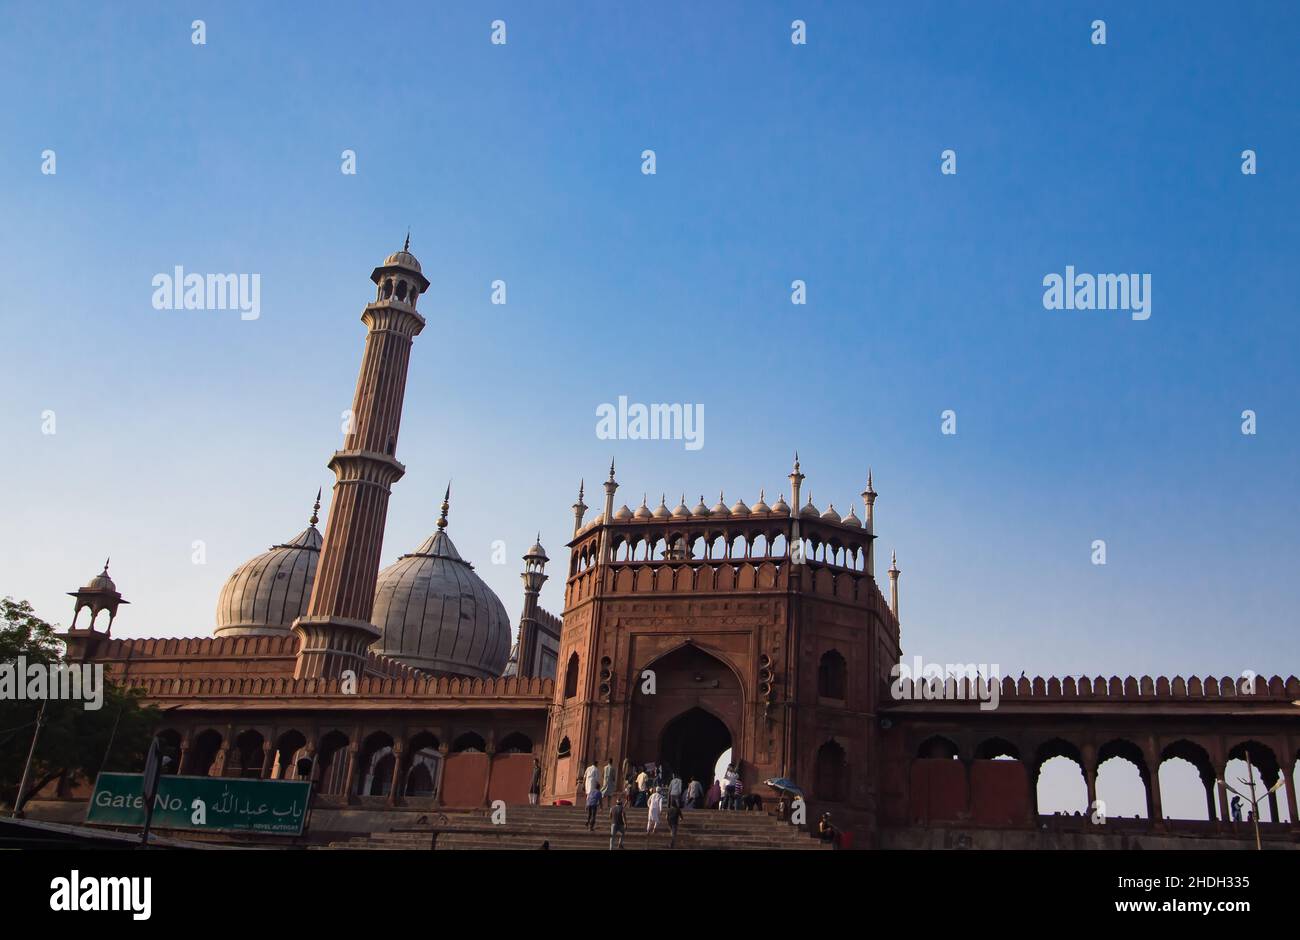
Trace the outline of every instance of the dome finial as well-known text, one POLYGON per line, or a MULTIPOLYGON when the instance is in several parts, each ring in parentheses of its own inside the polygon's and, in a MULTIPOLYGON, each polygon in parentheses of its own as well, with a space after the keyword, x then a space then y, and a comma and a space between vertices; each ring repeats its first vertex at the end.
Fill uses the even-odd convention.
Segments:
POLYGON ((403 251, 409 251, 410 230, 408 226, 408 230, 404 244, 403 251))
POLYGON ((437 523, 437 528, 441 531, 446 529, 447 525, 447 517, 449 509, 450 483, 449 480, 446 490, 443 501, 441 505, 441 509, 440 516, 437 523))
POLYGON ((313 527, 315 527, 319 521, 318 512, 321 504, 320 501, 323 489, 324 488, 318 488, 318 492, 315 501, 312 514, 308 523, 313 527))
POLYGON ((104 575, 108 573, 109 565, 111 558, 106 558, 106 559, 103 571, 104 575))

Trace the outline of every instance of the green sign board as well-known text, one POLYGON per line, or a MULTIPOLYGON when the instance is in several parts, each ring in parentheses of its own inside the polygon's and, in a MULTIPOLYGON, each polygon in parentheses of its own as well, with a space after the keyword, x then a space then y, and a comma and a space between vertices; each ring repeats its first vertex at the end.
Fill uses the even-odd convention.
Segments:
MULTIPOLYGON (((301 834, 310 792, 310 783, 303 781, 273 781, 253 779, 188 776, 163 776, 160 780, 151 823, 153 828, 210 831, 236 831, 296 835, 301 834)), ((86 823, 99 825, 143 827, 145 820, 142 774, 100 773, 87 812, 86 823)))

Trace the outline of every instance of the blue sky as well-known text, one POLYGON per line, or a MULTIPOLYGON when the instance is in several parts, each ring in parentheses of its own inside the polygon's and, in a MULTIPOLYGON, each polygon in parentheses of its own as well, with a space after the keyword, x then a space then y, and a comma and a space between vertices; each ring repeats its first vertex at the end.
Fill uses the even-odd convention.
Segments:
POLYGON ((591 505, 612 452, 625 501, 779 493, 797 447, 816 503, 847 511, 874 467, 881 555, 899 551, 905 653, 939 662, 997 662, 1007 675, 1300 673, 1296 309, 1299 10, 1286 4, 1095 3, 696 4, 329 4, 245 4, 11 5, 0 38, 7 102, 0 115, 0 328, 3 332, 0 592, 30 599, 45 618, 68 623, 71 591, 113 555, 112 574, 131 603, 118 622, 121 635, 209 635, 219 586, 238 563, 303 528, 354 388, 372 268, 412 230, 411 246, 432 282, 412 360, 384 564, 432 532, 443 487, 453 479, 451 536, 517 617, 520 557, 538 530, 555 560, 542 603, 558 612, 572 499, 584 475, 591 505), (262 315, 152 309, 152 277, 174 268, 261 274, 262 315), (1069 265, 1081 271, 1151 273, 1153 314, 1044 310, 1042 278, 1069 265), (595 409, 618 398, 704 404, 706 445, 597 439, 595 409), (958 175, 939 173, 941 150, 957 151, 958 175), (808 45, 790 44, 793 18, 808 22, 808 45), (488 42, 493 18, 507 21, 507 45, 488 42), (1092 19, 1107 20, 1107 45, 1090 43, 1092 19), (1242 175, 1240 152, 1255 149, 1260 172, 1242 175), (808 304, 789 303, 793 279, 807 281, 808 304), (494 279, 507 281, 508 304, 489 303, 494 279), (342 150, 357 151, 357 175, 340 173, 342 150), (206 20, 207 45, 191 44, 192 19, 206 20), (957 412, 957 435, 939 433, 943 410, 957 412), (1258 413, 1258 434, 1241 434, 1242 410, 1258 413), (1091 564, 1093 540, 1107 541, 1107 565, 1091 564), (643 149, 656 150, 657 174, 641 174, 643 149), (41 174, 43 150, 57 152, 57 174, 41 174), (207 543, 207 564, 191 564, 193 541, 207 543), (57 434, 42 434, 43 411, 56 412, 57 434), (507 564, 490 561, 496 539, 507 543, 507 564))

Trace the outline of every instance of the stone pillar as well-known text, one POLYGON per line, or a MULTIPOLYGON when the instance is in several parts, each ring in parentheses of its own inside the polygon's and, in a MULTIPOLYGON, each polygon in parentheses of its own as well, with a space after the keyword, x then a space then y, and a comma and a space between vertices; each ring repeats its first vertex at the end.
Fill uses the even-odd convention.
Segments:
POLYGON ((208 776, 215 777, 221 777, 225 775, 225 769, 228 753, 228 748, 223 744, 216 753, 212 764, 208 771, 208 776))
POLYGON ((1149 821, 1153 828, 1163 830, 1166 826, 1162 806, 1159 778, 1158 767, 1147 782, 1149 821))
POLYGON ((1214 793, 1216 786, 1215 781, 1211 780, 1202 782, 1205 789, 1207 805, 1207 816, 1208 820, 1218 823, 1223 822, 1219 818, 1215 804, 1214 793))
POLYGON ((274 745, 268 743, 265 747, 264 759, 261 774, 261 779, 271 779, 275 768, 277 751, 274 745))
MULTIPOLYGON (((1271 821, 1277 823, 1280 819, 1279 805, 1276 791, 1267 794, 1267 799, 1270 810, 1270 815, 1271 821)), ((1260 774, 1266 787, 1272 787, 1278 781, 1278 775, 1270 779, 1260 774)))
POLYGON ((442 786, 447 757, 449 753, 449 745, 444 739, 441 729, 434 731, 440 742, 437 749, 439 756, 437 767, 437 777, 434 781, 434 799, 433 804, 435 808, 442 808, 442 786))
POLYGON ((393 748, 394 765, 387 804, 394 806, 399 805, 401 795, 399 791, 403 777, 402 773, 403 761, 403 756, 401 742, 396 742, 393 748))
POLYGON ((482 806, 489 806, 490 802, 489 798, 494 761, 495 751, 494 745, 490 743, 486 745, 485 752, 488 762, 482 802, 482 806))
POLYGON ((359 754, 359 746, 351 743, 347 749, 343 782, 343 794, 348 802, 352 802, 355 798, 357 767, 357 758, 359 754))
MULTIPOLYGON (((1218 795, 1219 815, 1220 822, 1229 823, 1231 820, 1227 797, 1225 788, 1216 785, 1215 789, 1218 795)), ((1235 823, 1233 827, 1235 831, 1235 823)))
POLYGON ((1300 815, 1297 811, 1297 802, 1296 791, 1297 775, 1294 769, 1296 764, 1292 763, 1291 768, 1283 767, 1282 772, 1286 781, 1285 786, 1290 819, 1290 827, 1293 831, 1300 830, 1300 815))

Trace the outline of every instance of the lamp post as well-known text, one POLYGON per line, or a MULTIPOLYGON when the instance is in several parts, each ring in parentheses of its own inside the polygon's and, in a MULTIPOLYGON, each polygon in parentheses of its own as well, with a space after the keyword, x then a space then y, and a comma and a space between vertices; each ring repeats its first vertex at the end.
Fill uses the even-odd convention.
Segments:
POLYGON ((1227 783, 1222 779, 1217 780, 1218 785, 1230 791, 1250 804, 1252 808, 1252 818, 1257 851, 1262 849, 1262 844, 1259 827, 1259 802, 1278 790, 1283 785, 1285 777, 1280 774, 1276 783, 1261 795, 1256 797, 1256 784, 1253 766, 1248 751, 1244 751, 1248 772, 1248 778, 1239 778, 1239 782, 1248 786, 1249 790, 1249 796, 1227 783))
POLYGON ((24 793, 27 788, 35 752, 45 718, 48 701, 48 696, 42 702, 36 721, 36 725, 15 800, 13 810, 11 814, 12 818, 23 818, 22 810, 24 793))

